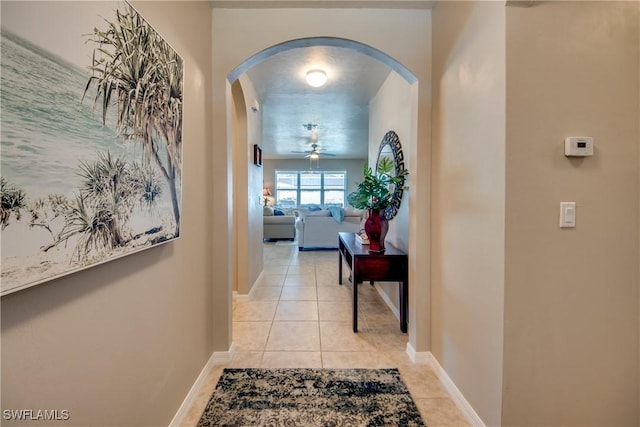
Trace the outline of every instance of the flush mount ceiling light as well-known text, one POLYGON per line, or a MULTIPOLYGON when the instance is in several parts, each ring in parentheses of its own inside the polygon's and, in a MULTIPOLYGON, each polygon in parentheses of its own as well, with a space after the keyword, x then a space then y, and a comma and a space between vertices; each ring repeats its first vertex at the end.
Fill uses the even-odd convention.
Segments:
POLYGON ((318 69, 309 70, 306 74, 306 80, 309 85, 313 87, 320 87, 324 85, 327 81, 327 76, 325 71, 318 69))

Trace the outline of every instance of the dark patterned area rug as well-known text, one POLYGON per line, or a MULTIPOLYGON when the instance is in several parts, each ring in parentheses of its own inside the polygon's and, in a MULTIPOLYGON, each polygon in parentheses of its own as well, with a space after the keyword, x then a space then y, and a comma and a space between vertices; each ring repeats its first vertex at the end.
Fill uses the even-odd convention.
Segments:
POLYGON ((198 427, 221 426, 419 426, 425 426, 415 404, 401 378, 398 369, 225 369, 199 422, 198 427))

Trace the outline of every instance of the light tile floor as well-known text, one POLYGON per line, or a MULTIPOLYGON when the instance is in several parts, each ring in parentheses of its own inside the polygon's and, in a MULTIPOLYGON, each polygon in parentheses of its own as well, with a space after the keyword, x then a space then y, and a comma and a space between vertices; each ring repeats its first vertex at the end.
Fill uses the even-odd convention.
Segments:
POLYGON ((384 303, 373 286, 362 284, 358 286, 359 306, 358 314, 359 324, 358 333, 352 332, 352 286, 348 280, 348 269, 344 268, 343 286, 338 284, 338 251, 299 251, 296 245, 264 244, 264 272, 249 297, 240 298, 234 303, 233 318, 233 337, 235 352, 230 365, 215 367, 184 422, 184 426, 196 426, 198 421, 224 367, 301 368, 398 368, 428 427, 456 427, 469 425, 433 372, 427 365, 414 365, 405 352, 408 335, 400 332, 398 320, 384 303))

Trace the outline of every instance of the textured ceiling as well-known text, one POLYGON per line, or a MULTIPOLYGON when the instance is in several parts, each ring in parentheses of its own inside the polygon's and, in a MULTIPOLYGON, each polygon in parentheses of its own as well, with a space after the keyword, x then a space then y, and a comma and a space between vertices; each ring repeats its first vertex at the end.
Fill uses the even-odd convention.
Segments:
POLYGON ((390 68, 377 60, 351 49, 339 47, 314 46, 293 49, 277 53, 249 69, 246 74, 253 84, 258 94, 260 107, 263 117, 263 157, 268 158, 302 158, 305 154, 291 152, 309 150, 312 143, 317 143, 320 149, 344 159, 359 159, 368 157, 368 105, 390 72, 390 68), (306 84, 305 75, 308 69, 320 68, 326 71, 329 80, 323 87, 314 88, 306 84), (312 132, 302 125, 317 124, 317 140, 312 132))

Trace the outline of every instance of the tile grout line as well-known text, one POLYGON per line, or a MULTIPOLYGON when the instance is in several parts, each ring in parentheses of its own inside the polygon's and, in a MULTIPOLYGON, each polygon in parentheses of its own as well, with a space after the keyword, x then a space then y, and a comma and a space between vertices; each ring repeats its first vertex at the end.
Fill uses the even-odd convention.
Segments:
MULTIPOLYGON (((269 331, 267 335, 267 339, 265 341, 263 349, 261 356, 260 364, 259 367, 264 368, 265 357, 267 350, 267 346, 272 333, 276 315, 280 302, 284 285, 286 278, 287 273, 285 272, 280 288, 280 291, 278 295, 278 299, 276 304, 276 308, 274 311, 273 316, 270 323, 269 331)), ((287 270, 288 272, 288 265, 287 270)))
POLYGON ((324 361, 322 341, 321 326, 320 312, 319 301, 318 288, 317 269, 317 265, 314 261, 314 279, 316 294, 316 307, 318 318, 318 328, 319 346, 320 356, 321 368, 324 368, 324 361))

